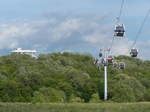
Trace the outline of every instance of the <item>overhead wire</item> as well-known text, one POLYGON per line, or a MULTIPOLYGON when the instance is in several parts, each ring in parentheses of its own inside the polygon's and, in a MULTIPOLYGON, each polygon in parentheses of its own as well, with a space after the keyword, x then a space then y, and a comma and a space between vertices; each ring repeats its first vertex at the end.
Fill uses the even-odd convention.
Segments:
MULTIPOLYGON (((117 19, 116 23, 117 25, 120 21, 123 10, 125 0, 122 0, 120 9, 118 17, 115 18, 117 19)), ((115 38, 115 35, 113 35, 113 38, 111 42, 110 46, 109 50, 110 48, 110 53, 111 51, 112 50, 115 38)))
MULTIPOLYGON (((129 49, 130 52, 130 49, 131 49, 136 45, 138 38, 139 40, 140 34, 141 34, 147 19, 149 17, 150 13, 150 9, 149 8, 148 12, 147 12, 145 17, 140 27, 138 32, 137 33, 135 37, 135 39, 132 45, 131 44, 131 48, 129 49)), ((115 19, 117 19, 116 24, 118 24, 120 22, 123 10, 125 0, 122 0, 121 7, 120 6, 119 16, 115 19)), ((111 53, 115 39, 115 36, 114 35, 110 44, 110 49, 109 47, 111 53)))
POLYGON ((150 10, 149 8, 148 12, 147 12, 145 17, 139 29, 139 30, 136 35, 135 40, 131 46, 131 48, 129 50, 133 48, 136 44, 138 39, 139 39, 140 35, 141 34, 147 19, 148 19, 148 18, 150 14, 150 10))
POLYGON ((125 0, 122 0, 121 6, 120 9, 119 16, 117 18, 117 23, 121 22, 120 21, 121 16, 123 11, 124 1, 125 0))

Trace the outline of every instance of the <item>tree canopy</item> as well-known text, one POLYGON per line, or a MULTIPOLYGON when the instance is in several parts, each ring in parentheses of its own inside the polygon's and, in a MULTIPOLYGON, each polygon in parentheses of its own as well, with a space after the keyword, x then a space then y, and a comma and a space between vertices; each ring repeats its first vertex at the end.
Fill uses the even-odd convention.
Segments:
MULTIPOLYGON (((5 56, 0 56, 0 101, 3 102, 101 102, 103 99, 103 67, 99 71, 93 63, 95 59, 91 55, 87 54, 82 54, 70 53, 62 53, 42 54, 36 59, 28 55, 19 55, 13 54, 5 56)), ((125 56, 121 56, 114 58, 118 61, 122 61, 126 62, 126 70, 121 70, 113 68, 110 64, 108 74, 108 92, 110 101, 121 102, 149 101, 150 101, 150 61, 145 61, 125 56)))

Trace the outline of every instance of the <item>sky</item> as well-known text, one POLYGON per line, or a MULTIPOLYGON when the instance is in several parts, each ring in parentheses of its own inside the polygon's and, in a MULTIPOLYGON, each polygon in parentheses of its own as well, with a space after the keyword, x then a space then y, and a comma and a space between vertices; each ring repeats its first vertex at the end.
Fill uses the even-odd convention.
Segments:
MULTIPOLYGON (((69 51, 83 53, 89 53, 96 57, 98 56, 99 50, 101 48, 109 48, 112 40, 113 36, 114 27, 116 22, 116 17, 118 16, 122 0, 0 0, 0 55, 6 55, 10 53, 10 51, 16 48, 29 49, 34 49, 41 53, 51 53, 56 52, 69 51)), ((121 18, 120 23, 125 25, 126 33, 124 38, 115 38, 115 40, 112 49, 112 55, 129 55, 129 51, 139 29, 144 19, 144 18, 150 7, 150 0, 125 0, 122 14, 121 18)), ((146 60, 150 60, 150 37, 149 39, 150 31, 150 16, 146 22, 137 42, 136 46, 133 46, 139 50, 139 54, 138 58, 146 60)))

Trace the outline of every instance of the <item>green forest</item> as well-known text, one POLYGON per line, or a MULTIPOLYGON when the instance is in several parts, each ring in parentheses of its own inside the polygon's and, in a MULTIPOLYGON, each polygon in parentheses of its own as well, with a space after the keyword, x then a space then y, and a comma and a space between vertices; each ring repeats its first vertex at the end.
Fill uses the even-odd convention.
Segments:
MULTIPOLYGON (((100 73, 98 69, 94 64, 94 57, 89 54, 84 54, 70 53, 64 52, 66 53, 39 54, 38 58, 33 58, 28 55, 19 55, 13 54, 5 56, 0 56, 0 102, 17 102, 48 103, 70 103, 72 102, 99 103, 103 102, 104 80, 103 74, 103 67, 101 67, 100 73)), ((150 101, 150 61, 144 61, 136 58, 132 58, 127 56, 119 56, 114 58, 117 61, 124 61, 126 64, 126 69, 122 70, 115 68, 110 64, 108 74, 108 97, 110 102, 137 102, 150 101)))

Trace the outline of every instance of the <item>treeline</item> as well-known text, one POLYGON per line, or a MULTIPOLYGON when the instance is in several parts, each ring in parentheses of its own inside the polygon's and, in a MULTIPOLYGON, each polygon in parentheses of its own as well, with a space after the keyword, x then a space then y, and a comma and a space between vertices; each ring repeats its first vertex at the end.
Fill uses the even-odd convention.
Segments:
MULTIPOLYGON (((41 102, 46 102, 44 103, 53 102, 95 102, 95 103, 103 101, 103 92, 104 88, 103 87, 104 83, 103 76, 103 67, 99 72, 97 68, 93 63, 95 59, 90 55, 86 54, 80 55, 82 54, 64 53, 54 53, 52 54, 42 54, 36 59, 31 57, 27 55, 16 55, 14 54, 6 56, 1 56, 0 59, 0 102, 34 102, 32 103, 41 102)), ((109 65, 108 82, 108 91, 109 101, 122 102, 131 102, 146 101, 150 101, 150 61, 143 61, 139 59, 136 59, 124 56, 116 57, 116 61, 122 61, 126 62, 126 70, 120 70, 109 65)))

